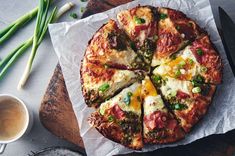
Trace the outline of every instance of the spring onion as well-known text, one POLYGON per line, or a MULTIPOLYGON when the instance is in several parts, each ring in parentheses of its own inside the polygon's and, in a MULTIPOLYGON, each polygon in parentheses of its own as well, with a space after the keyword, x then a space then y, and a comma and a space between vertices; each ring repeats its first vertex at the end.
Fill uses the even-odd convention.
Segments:
POLYGON ((183 110, 188 108, 188 106, 184 104, 178 103, 174 103, 176 104, 170 104, 170 108, 173 110, 183 110))
MULTIPOLYGON (((11 52, 2 60, 0 62, 0 68, 1 70, 0 75, 0 79, 4 78, 3 77, 11 66, 15 63, 20 56, 33 44, 33 38, 35 37, 30 37, 28 40, 21 44, 11 52)), ((56 18, 53 19, 53 23, 54 22, 62 15, 67 11, 73 7, 75 5, 72 3, 67 3, 62 7, 60 8, 56 15, 56 18)), ((45 27, 42 32, 42 34, 45 34, 47 29, 45 27)), ((42 41, 43 37, 41 37, 40 39, 40 43, 42 41)))
POLYGON ((78 17, 79 16, 75 13, 70 13, 70 17, 74 18, 72 19, 77 19, 78 17))
POLYGON ((36 25, 34 33, 33 44, 32 50, 28 61, 24 72, 21 78, 17 87, 19 89, 21 89, 25 84, 29 76, 32 69, 33 60, 34 60, 37 50, 44 37, 46 32, 47 32, 48 26, 48 25, 56 20, 64 13, 72 7, 73 7, 73 5, 72 3, 68 3, 66 4, 62 7, 61 8, 57 14, 57 8, 55 7, 52 12, 50 16, 47 19, 48 6, 50 2, 47 0, 40 0, 39 12, 38 10, 38 12, 36 25))
POLYGON ((164 20, 165 19, 168 17, 167 14, 161 13, 160 15, 160 19, 164 20))
POLYGON ((18 19, 11 24, 7 27, 4 29, 0 31, 0 45, 8 39, 18 30, 25 24, 27 23, 35 17, 38 11, 38 8, 36 8, 34 9, 18 19))
POLYGON ((108 83, 105 83, 101 85, 98 89, 99 91, 104 92, 108 90, 110 86, 109 85, 108 83))
POLYGON ((200 93, 201 92, 201 88, 199 87, 194 87, 192 90, 193 93, 200 93))
POLYGON ((203 53, 202 49, 197 49, 197 54, 201 56, 203 55, 203 53))
POLYGON ((134 19, 136 23, 137 24, 141 24, 145 23, 145 19, 137 17, 136 15, 134 18, 134 19))

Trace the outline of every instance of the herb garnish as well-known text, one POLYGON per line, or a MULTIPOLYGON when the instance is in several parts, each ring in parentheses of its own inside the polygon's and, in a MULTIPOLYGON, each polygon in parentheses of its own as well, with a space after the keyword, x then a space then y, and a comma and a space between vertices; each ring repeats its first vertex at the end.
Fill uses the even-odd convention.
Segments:
POLYGON ((176 104, 170 104, 170 108, 173 110, 183 110, 188 108, 188 106, 184 104, 178 103, 174 103, 176 104))
POLYGON ((98 90, 102 92, 104 92, 109 89, 110 85, 106 83, 105 83, 99 87, 98 90))
POLYGON ((197 49, 197 54, 201 56, 203 55, 203 53, 202 49, 198 48, 200 49, 197 49))
POLYGON ((78 17, 79 16, 75 13, 70 13, 70 17, 74 18, 72 19, 77 19, 78 17))
POLYGON ((159 75, 154 75, 151 77, 154 83, 157 84, 161 84, 162 80, 162 77, 159 75))
POLYGON ((161 15, 160 13, 160 19, 164 20, 165 19, 168 17, 167 14, 162 13, 161 15))
POLYGON ((137 17, 136 15, 134 18, 134 19, 136 23, 137 24, 141 24, 145 23, 145 19, 137 17))

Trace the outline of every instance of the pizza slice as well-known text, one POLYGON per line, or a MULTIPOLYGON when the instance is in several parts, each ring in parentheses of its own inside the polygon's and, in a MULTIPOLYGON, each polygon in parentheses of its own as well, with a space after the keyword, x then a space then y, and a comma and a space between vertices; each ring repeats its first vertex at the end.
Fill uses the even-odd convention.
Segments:
POLYGON ((220 57, 213 47, 212 44, 209 39, 208 36, 202 36, 194 41, 192 44, 188 46, 177 54, 174 58, 172 57, 169 61, 162 64, 154 69, 153 73, 157 75, 166 76, 167 76, 181 80, 192 81, 199 75, 202 76, 204 82, 207 83, 215 84, 219 84, 221 83, 222 75, 222 65, 220 57))
POLYGON ((152 66, 156 66, 167 60, 175 53, 186 46, 189 43, 193 41, 199 36, 203 33, 204 33, 200 28, 194 21, 190 19, 183 13, 179 11, 167 8, 159 8, 158 10, 160 15, 159 16, 160 19, 158 25, 158 38, 156 44, 157 49, 156 50, 153 57, 152 66))
POLYGON ((144 69, 145 65, 143 61, 135 52, 131 47, 131 42, 127 35, 126 36, 125 32, 118 28, 117 23, 113 20, 109 20, 108 22, 99 29, 90 41, 85 53, 85 58, 90 62, 96 64, 107 65, 111 67, 122 69, 144 69))
POLYGON ((164 78, 159 75, 153 75, 152 78, 154 82, 155 85, 159 86, 161 92, 164 98, 167 102, 168 104, 168 108, 172 110, 180 122, 181 125, 185 131, 185 132, 189 132, 194 125, 203 117, 206 112, 211 101, 216 88, 216 86, 214 85, 202 83, 202 79, 199 75, 196 82, 190 81, 184 81, 169 77, 164 77, 164 78))
POLYGON ((139 55, 141 55, 147 64, 151 64, 152 57, 156 47, 155 43, 157 38, 157 27, 158 15, 157 10, 155 7, 147 6, 137 6, 137 7, 127 10, 122 11, 118 13, 117 18, 120 24, 125 31, 128 35, 134 42, 132 43, 133 49, 135 49, 139 55))
POLYGON ((101 104, 99 108, 96 112, 92 113, 91 117, 88 120, 90 124, 94 127, 103 135, 109 139, 121 144, 125 146, 130 148, 139 150, 143 147, 142 136, 142 132, 141 109, 141 83, 136 82, 129 87, 124 89, 117 95, 101 104))
POLYGON ((146 76, 146 77, 142 82, 142 89, 143 107, 144 111, 143 122, 143 132, 144 142, 147 143, 155 143, 153 144, 159 143, 157 144, 169 143, 174 142, 183 138, 184 138, 185 134, 182 128, 171 112, 169 112, 167 108, 165 106, 161 97, 157 92, 153 84, 148 76, 146 76))
POLYGON ((141 71, 122 70, 111 68, 105 65, 101 65, 88 62, 85 58, 82 63, 81 72, 81 76, 82 90, 85 101, 88 106, 96 107, 102 102, 111 97, 116 93, 122 89, 139 80, 143 78, 143 72, 141 71))

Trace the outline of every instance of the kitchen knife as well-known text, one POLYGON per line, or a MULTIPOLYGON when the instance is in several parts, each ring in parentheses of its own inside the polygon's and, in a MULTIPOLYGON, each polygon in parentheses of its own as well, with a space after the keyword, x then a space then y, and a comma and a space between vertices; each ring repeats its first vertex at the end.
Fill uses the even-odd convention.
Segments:
POLYGON ((235 77, 235 25, 234 23, 225 11, 220 7, 219 8, 219 13, 221 25, 222 31, 222 40, 225 50, 228 60, 233 72, 233 73, 235 77))

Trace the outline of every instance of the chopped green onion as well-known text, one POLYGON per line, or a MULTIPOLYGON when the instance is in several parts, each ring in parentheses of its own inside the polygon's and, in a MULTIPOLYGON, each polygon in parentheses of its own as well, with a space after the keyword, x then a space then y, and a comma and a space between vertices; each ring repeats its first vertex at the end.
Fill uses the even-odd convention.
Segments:
POLYGON ((189 64, 193 65, 192 64, 194 63, 193 59, 189 59, 189 64))
POLYGON ((99 111, 101 115, 104 115, 105 114, 105 110, 101 108, 100 107, 99 111))
POLYGON ((59 18, 65 13, 73 7, 74 7, 75 4, 71 2, 69 2, 64 5, 59 9, 53 22, 54 22, 59 18))
POLYGON ((145 23, 145 19, 137 17, 136 15, 134 18, 134 19, 137 24, 141 24, 145 23))
POLYGON ((172 97, 175 97, 177 95, 177 91, 172 91, 171 94, 172 97))
POLYGON ((98 88, 99 91, 104 92, 108 90, 110 86, 108 83, 105 83, 98 88))
POLYGON ((195 77, 194 75, 192 82, 193 86, 198 87, 196 86, 201 86, 204 82, 204 78, 200 75, 196 75, 195 77))
POLYGON ((114 121, 114 118, 111 114, 108 118, 109 123, 110 122, 114 121))
POLYGON ((175 77, 179 77, 181 75, 181 71, 178 69, 177 71, 176 69, 175 76, 175 77))
POLYGON ((155 84, 160 84, 162 79, 163 78, 159 75, 154 75, 153 74, 152 79, 155 84))
POLYGON ((127 94, 129 97, 133 95, 132 92, 128 92, 127 94))
POLYGON ((160 15, 160 19, 164 20, 165 19, 168 17, 167 14, 161 13, 160 15))
POLYGON ((199 87, 194 87, 192 90, 193 93, 200 93, 201 92, 201 88, 199 87))
POLYGON ((182 68, 186 65, 186 62, 185 61, 181 61, 179 64, 179 67, 182 68))
POLYGON ((75 13, 70 13, 70 17, 74 18, 72 19, 77 19, 78 17, 79 16, 75 13))
POLYGON ((207 68, 204 66, 203 65, 200 69, 201 72, 207 72, 207 68))
POLYGON ((175 60, 176 58, 176 54, 174 54, 170 56, 171 60, 175 60))
POLYGON ((173 110, 183 110, 188 108, 188 106, 184 104, 178 103, 174 103, 176 104, 170 104, 170 108, 173 110))
POLYGON ((197 49, 197 54, 201 56, 203 55, 203 53, 202 49, 197 49))

